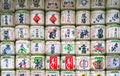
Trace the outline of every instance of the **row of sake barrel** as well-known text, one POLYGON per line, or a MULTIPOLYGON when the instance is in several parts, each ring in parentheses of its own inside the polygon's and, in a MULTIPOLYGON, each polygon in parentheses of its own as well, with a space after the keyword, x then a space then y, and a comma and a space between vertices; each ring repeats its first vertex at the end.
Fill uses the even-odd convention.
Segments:
POLYGON ((103 24, 108 23, 106 24, 112 23, 116 23, 120 24, 120 11, 115 9, 110 9, 112 10, 107 10, 106 14, 105 15, 105 11, 101 10, 97 10, 91 11, 91 14, 90 11, 85 10, 81 10, 76 12, 76 16, 75 13, 75 11, 71 10, 67 10, 61 11, 61 20, 60 17, 60 13, 58 12, 52 11, 46 12, 46 21, 44 18, 44 11, 36 10, 34 10, 30 12, 26 10, 19 10, 15 12, 15 16, 14 17, 14 13, 10 12, 1 12, 1 26, 14 26, 16 23, 16 25, 21 24, 25 24, 38 25, 42 25, 46 24, 46 26, 51 25, 56 25, 60 26, 62 23, 62 25, 69 24, 75 24, 76 22, 76 25, 83 25, 98 24, 103 24))
POLYGON ((19 25, 14 28, 12 27, 1 27, 0 30, 0 37, 1 35, 0 40, 3 41, 15 41, 15 39, 40 39, 44 40, 42 39, 49 40, 76 40, 95 40, 102 39, 100 40, 109 39, 120 39, 120 25, 116 24, 109 24, 108 26, 102 25, 95 25, 94 27, 94 25, 90 27, 91 26, 78 26, 76 27, 71 25, 61 26, 63 27, 53 26, 47 26, 44 30, 44 26, 30 26, 30 27, 26 25, 19 25))
POLYGON ((76 10, 83 9, 105 9, 105 8, 109 9, 113 8, 120 9, 120 1, 118 0, 29 0, 31 1, 27 0, 1 0, 1 9, 5 11, 7 10, 8 11, 12 10, 10 11, 12 11, 20 9, 28 9, 26 10, 31 9, 31 10, 34 9, 43 9, 41 10, 45 9, 47 11, 51 10, 60 11, 60 7, 61 5, 61 10, 68 9, 75 9, 76 7, 76 10))
POLYGON ((110 54, 120 54, 120 40, 107 40, 105 44, 105 41, 90 41, 92 42, 88 41, 75 41, 77 42, 71 41, 61 41, 63 42, 55 41, 46 41, 46 44, 44 41, 36 40, 30 41, 32 42, 25 40, 19 40, 15 42, 15 44, 14 46, 14 42, 1 42, 0 45, 1 52, 0 50, 1 55, 11 55, 18 54, 16 55, 21 54, 40 54, 38 55, 42 54, 45 55, 43 54, 50 55, 61 55, 59 54, 64 55, 91 55, 89 54, 94 55, 110 54))
POLYGON ((41 69, 45 70, 43 69, 54 70, 81 70, 105 70, 105 68, 108 69, 117 70, 115 69, 120 69, 120 57, 119 55, 105 56, 100 55, 94 56, 69 56, 71 55, 63 56, 44 56, 38 55, 30 56, 20 55, 15 56, 17 57, 11 56, 1 56, 1 69, 6 69, 8 70, 17 68, 16 69, 24 70, 25 69, 37 69, 37 70, 41 69))
POLYGON ((105 71, 107 72, 103 71, 50 71, 36 70, 30 70, 32 71, 28 70, 19 70, 13 71, 15 70, 8 71, 4 70, 2 71, 1 72, 1 76, 120 76, 120 71, 119 70, 115 70, 105 71))

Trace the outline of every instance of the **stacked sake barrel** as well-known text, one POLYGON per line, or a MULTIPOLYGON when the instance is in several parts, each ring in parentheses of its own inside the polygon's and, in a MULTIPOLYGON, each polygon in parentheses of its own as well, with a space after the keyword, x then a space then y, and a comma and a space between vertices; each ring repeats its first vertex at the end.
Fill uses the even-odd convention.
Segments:
POLYGON ((75 75, 75 0, 61 0, 61 76, 74 75, 75 75))
POLYGON ((91 76, 97 76, 95 75, 99 76, 100 75, 105 76, 105 37, 106 39, 105 32, 105 8, 106 0, 99 1, 97 0, 91 0, 91 64, 90 62, 91 66, 91 76))
POLYGON ((119 72, 120 68, 120 49, 119 51, 120 47, 120 0, 107 0, 106 9, 107 7, 106 14, 106 54, 107 52, 106 59, 106 70, 107 68, 106 72, 107 76, 113 75, 113 76, 117 75, 119 76, 120 74, 120 70, 119 72))
MULTIPOLYGON (((45 74, 45 40, 44 42, 45 37, 44 34, 45 36, 44 31, 44 24, 45 20, 44 15, 44 0, 38 0, 34 1, 36 0, 31 0, 30 8, 30 34, 31 46, 30 50, 31 48, 31 55, 30 59, 31 61, 30 60, 31 65, 30 63, 31 67, 31 76, 35 76, 37 75, 44 76, 45 74)), ((29 0, 28 1, 30 2, 29 0)))
POLYGON ((30 69, 29 71, 30 67, 30 39, 29 41, 30 37, 29 29, 30 23, 30 16, 29 12, 30 14, 29 7, 29 1, 27 0, 23 1, 15 0, 14 4, 15 2, 15 35, 16 39, 15 43, 16 49, 15 47, 16 53, 16 63, 15 61, 16 65, 15 63, 16 69, 16 76, 22 75, 26 75, 24 74, 29 75, 30 73, 30 69))
POLYGON ((75 44, 76 48, 75 46, 76 51, 75 49, 76 53, 76 76, 90 76, 90 0, 81 0, 83 1, 79 0, 76 0, 76 42, 75 44))
POLYGON ((46 76, 59 75, 60 71, 60 50, 61 52, 60 48, 61 44, 60 46, 60 0, 46 0, 45 3, 46 18, 45 23, 46 23, 45 26, 45 36, 46 44, 45 49, 46 57, 45 61, 46 71, 46 76))
POLYGON ((14 6, 13 0, 5 1, 6 0, 2 0, 0 1, 1 7, 1 15, 0 19, 1 17, 0 22, 1 22, 0 25, 1 25, 0 28, 0 41, 1 39, 0 46, 0 50, 1 56, 0 61, 1 59, 0 63, 1 61, 1 74, 7 75, 8 72, 10 72, 14 75, 15 73, 14 68, 15 70, 15 65, 14 60, 15 62, 14 58, 15 60, 15 51, 14 47, 15 48, 14 44, 15 38, 14 25, 15 27, 14 19, 15 21, 14 16, 14 8, 13 4, 14 6))

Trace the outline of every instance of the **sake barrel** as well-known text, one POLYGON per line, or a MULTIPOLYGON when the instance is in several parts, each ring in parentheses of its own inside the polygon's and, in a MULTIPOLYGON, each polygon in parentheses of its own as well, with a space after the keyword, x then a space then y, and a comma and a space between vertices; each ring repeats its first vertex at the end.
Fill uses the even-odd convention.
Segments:
POLYGON ((39 55, 37 54, 41 55, 39 54, 44 54, 45 52, 45 42, 41 40, 32 40, 31 43, 31 54, 39 55))
POLYGON ((119 48, 120 50, 120 40, 107 40, 106 43, 106 50, 107 54, 119 54, 120 53, 119 48))
POLYGON ((52 10, 55 11, 60 11, 60 0, 45 0, 45 10, 48 11, 52 10))
POLYGON ((16 76, 30 76, 30 70, 16 70, 16 76))
POLYGON ((45 39, 48 40, 60 40, 60 28, 56 26, 49 26, 45 28, 45 39))
POLYGON ((60 72, 58 71, 46 71, 46 76, 60 76, 60 72))
POLYGON ((61 76, 76 76, 75 73, 75 71, 61 71, 61 76))
POLYGON ((119 76, 120 75, 120 71, 118 70, 110 70, 112 71, 107 71, 106 74, 106 76, 116 76, 114 75, 119 76))
POLYGON ((64 55, 71 55, 75 54, 75 42, 73 41, 62 41, 61 44, 61 54, 64 55))
POLYGON ((30 29, 30 39, 44 39, 44 26, 31 26, 30 29))
MULTIPOLYGON (((30 67, 30 56, 21 55, 17 55, 16 58, 16 69, 22 70, 27 69, 31 68, 30 67)), ((18 74, 18 76, 19 76, 19 75, 18 74)), ((28 76, 29 76, 29 75, 28 74, 28 76)))
POLYGON ((15 33, 14 28, 10 27, 2 27, 1 30, 1 41, 14 41, 15 39, 15 33))
POLYGON ((15 4, 16 10, 23 9, 29 10, 30 1, 28 0, 15 0, 15 4))
POLYGON ((88 56, 76 56, 76 69, 79 70, 90 70, 90 57, 88 56))
POLYGON ((90 26, 77 26, 76 29, 76 40, 90 40, 90 33, 91 35, 90 30, 90 26))
POLYGON ((108 9, 119 9, 120 7, 120 1, 118 0, 107 0, 106 7, 108 9))
POLYGON ((106 38, 105 25, 92 25, 91 28, 91 39, 98 40, 99 39, 104 40, 106 38))
POLYGON ((1 2, 1 10, 4 11, 12 11, 13 13, 14 9, 14 3, 15 5, 14 0, 1 0, 0 4, 1 2))
POLYGON ((90 41, 76 41, 75 44, 75 49, 76 55, 83 55, 81 56, 85 55, 89 55, 90 53, 90 41))
POLYGON ((91 54, 96 54, 100 55, 101 54, 105 54, 106 52, 105 41, 98 40, 96 41, 91 41, 91 54))
POLYGON ((116 24, 109 24, 106 28, 106 38, 109 39, 119 39, 120 37, 120 25, 116 24))
POLYGON ((31 69, 36 69, 37 70, 46 68, 45 67, 44 63, 45 64, 44 60, 45 62, 45 60, 44 56, 36 55, 33 56, 32 54, 31 59, 31 69))
POLYGON ((31 0, 30 3, 30 9, 34 9, 32 10, 37 9, 39 10, 40 9, 44 10, 44 0, 31 0))
POLYGON ((45 75, 45 71, 41 70, 32 70, 31 72, 31 76, 38 76, 36 75, 40 76, 44 76, 45 75))
POLYGON ((7 69, 5 70, 10 70, 15 69, 15 65, 14 67, 15 63, 14 60, 15 62, 14 57, 15 56, 1 56, 1 69, 3 70, 7 69))
POLYGON ((113 70, 119 69, 120 65, 120 56, 118 55, 114 55, 110 56, 106 56, 106 68, 109 69, 115 69, 113 70))
POLYGON ((105 9, 106 1, 107 0, 91 0, 91 9, 105 9))
POLYGON ((61 0, 61 10, 70 9, 71 9, 75 10, 75 0, 61 0))
POLYGON ((76 14, 76 24, 79 25, 90 25, 90 11, 84 10, 79 10, 81 11, 77 11, 76 14))
POLYGON ((67 25, 66 26, 62 26, 61 29, 61 40, 75 40, 75 26, 67 25))
POLYGON ((90 5, 91 1, 89 0, 76 0, 76 10, 81 10, 86 9, 90 10, 90 5))
POLYGON ((91 24, 105 24, 105 11, 101 10, 95 10, 91 12, 91 24))
POLYGON ((60 12, 50 11, 46 13, 46 26, 49 25, 60 25, 60 13, 58 13, 60 12))
POLYGON ((61 45, 59 41, 46 41, 46 47, 45 45, 46 49, 45 50, 47 55, 59 55, 61 51, 61 45))
POLYGON ((29 54, 30 52, 30 41, 26 40, 17 40, 15 45, 16 49, 16 54, 29 54))
POLYGON ((14 55, 15 53, 15 51, 14 42, 8 42, 4 41, 6 42, 1 42, 0 45, 1 54, 4 55, 14 55))
POLYGON ((2 70, 1 72, 1 76, 5 76, 10 75, 11 76, 15 76, 15 71, 13 70, 2 70))
POLYGON ((16 36, 15 34, 16 38, 17 39, 29 39, 30 35, 29 34, 29 26, 25 25, 18 25, 20 26, 16 26, 15 28, 15 32, 16 36))
POLYGON ((63 10, 65 11, 61 11, 61 24, 75 24, 75 11, 71 10, 63 10))
POLYGON ((90 76, 90 71, 76 71, 76 76, 90 76))
MULTIPOLYGON (((61 56, 61 69, 64 70, 74 70, 75 68, 75 56, 70 55, 68 56, 61 56)), ((64 76, 63 74, 62 76, 64 76)), ((72 76, 74 76, 73 74, 72 76)))
POLYGON ((105 71, 91 71, 91 72, 90 76, 105 76, 105 71))
POLYGON ((60 68, 60 57, 58 56, 46 56, 45 65, 46 63, 46 69, 53 70, 59 70, 60 68))
MULTIPOLYGON (((38 10, 34 10, 30 12, 31 17, 30 20, 31 20, 30 23, 32 25, 44 25, 44 11, 38 10)), ((42 1, 43 0, 41 0, 41 1, 42 1)))
POLYGON ((17 10, 15 13, 15 23, 16 25, 21 24, 29 24, 30 20, 29 22, 30 18, 29 15, 29 11, 25 10, 17 10))
POLYGON ((10 12, 2 12, 1 15, 1 20, 0 18, 1 22, 1 26, 5 26, 9 27, 10 26, 14 26, 15 22, 14 21, 14 13, 10 12))
MULTIPOLYGON (((105 56, 100 55, 98 56, 91 56, 91 69, 94 70, 104 70, 105 68, 105 56)), ((95 75, 90 75, 93 76, 97 76, 95 75)), ((94 72, 93 74, 95 74, 94 72)), ((102 74, 104 74, 103 72, 102 74)))
POLYGON ((115 23, 120 24, 120 11, 116 9, 110 9, 112 10, 107 10, 106 15, 106 23, 109 24, 113 23, 114 24, 115 23))

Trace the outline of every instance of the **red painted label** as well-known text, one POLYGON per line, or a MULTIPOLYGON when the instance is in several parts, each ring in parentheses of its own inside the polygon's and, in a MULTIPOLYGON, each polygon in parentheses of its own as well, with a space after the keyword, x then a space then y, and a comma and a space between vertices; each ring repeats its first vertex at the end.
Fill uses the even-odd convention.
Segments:
POLYGON ((33 19, 37 24, 40 20, 40 18, 38 14, 36 14, 33 19))
POLYGON ((65 69, 73 69, 74 68, 73 61, 73 56, 66 56, 65 59, 65 69))
POLYGON ((57 60, 58 62, 57 56, 50 56, 50 64, 49 65, 50 69, 58 69, 58 64, 57 60))
POLYGON ((57 19, 55 16, 55 14, 54 14, 50 17, 50 21, 53 23, 55 23, 57 19))

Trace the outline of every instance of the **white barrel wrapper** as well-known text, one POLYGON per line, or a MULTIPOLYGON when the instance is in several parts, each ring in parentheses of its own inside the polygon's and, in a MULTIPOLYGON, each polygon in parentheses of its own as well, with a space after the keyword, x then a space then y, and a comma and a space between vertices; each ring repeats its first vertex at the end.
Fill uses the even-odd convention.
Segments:
POLYGON ((91 14, 91 24, 105 24, 105 11, 101 10, 94 10, 96 11, 92 11, 91 14))
POLYGON ((45 64, 44 66, 45 62, 44 64, 45 59, 44 56, 34 55, 35 56, 31 56, 31 68, 34 69, 44 69, 44 68, 45 64))
POLYGON ((79 25, 90 25, 90 11, 83 10, 81 11, 82 10, 76 12, 76 24, 79 25))
POLYGON ((10 27, 2 27, 1 30, 1 41, 14 41, 15 39, 15 32, 14 28, 10 27))
POLYGON ((46 44, 46 50, 45 50, 47 55, 52 55, 55 54, 53 55, 60 54, 61 50, 61 45, 59 41, 47 41, 46 44))
POLYGON ((30 56, 19 55, 17 56, 16 57, 16 68, 19 69, 29 69, 30 67, 30 56))
POLYGON ((46 13, 46 26, 49 25, 60 25, 60 13, 58 13, 60 12, 50 11, 46 13))
POLYGON ((30 2, 29 4, 30 1, 28 0, 15 0, 15 4, 16 10, 21 9, 29 9, 30 2))
POLYGON ((2 71, 1 72, 1 76, 8 76, 6 75, 11 76, 15 76, 15 71, 14 70, 10 70, 8 71, 4 70, 2 71))
POLYGON ((30 9, 42 9, 43 11, 44 7, 44 0, 31 0, 30 3, 30 9))
POLYGON ((8 26, 6 27, 10 26, 14 26, 15 22, 14 21, 14 13, 10 12, 2 12, 1 15, 1 20, 0 18, 1 22, 1 26, 8 26))
POLYGON ((44 26, 31 26, 30 29, 30 39, 44 39, 44 26))
POLYGON ((105 28, 106 30, 105 25, 95 25, 91 26, 91 39, 105 39, 106 37, 106 35, 105 32, 106 34, 105 30, 105 28))
POLYGON ((76 55, 89 55, 90 53, 90 41, 76 41, 75 46, 76 55))
POLYGON ((61 12, 61 24, 75 24, 75 11, 71 10, 65 10, 61 12))
POLYGON ((16 26, 15 29, 15 33, 16 39, 29 39, 29 33, 30 35, 29 30, 29 26, 25 25, 18 25, 20 26, 16 26))
POLYGON ((32 40, 31 43, 31 54, 44 54, 45 52, 45 42, 40 40, 32 40))
POLYGON ((65 54, 70 55, 71 54, 75 54, 75 42, 73 41, 62 41, 61 44, 61 54, 65 54))
POLYGON ((79 70, 89 70, 90 68, 90 57, 88 56, 76 56, 76 69, 79 70))
POLYGON ((15 67, 14 64, 15 66, 14 60, 15 62, 14 57, 15 56, 1 56, 1 69, 15 69, 15 67))
POLYGON ((76 29, 76 39, 79 40, 89 40, 90 38, 90 26, 77 26, 76 29))
POLYGON ((105 54, 106 52, 105 41, 97 40, 95 41, 91 41, 91 54, 99 54, 100 55, 101 54, 105 54))
POLYGON ((91 4, 90 0, 76 0, 76 10, 86 9, 90 9, 90 2, 91 4))
POLYGON ((30 12, 31 18, 29 19, 31 19, 30 23, 32 24, 30 25, 44 25, 44 11, 36 10, 34 10, 30 12))
POLYGON ((15 24, 29 24, 30 21, 28 20, 30 20, 29 11, 25 10, 19 10, 15 12, 15 24))
POLYGON ((45 33, 45 39, 48 40, 60 40, 60 28, 55 26, 48 26, 47 28, 46 26, 45 33))
POLYGON ((16 53, 15 52, 14 42, 1 42, 0 45, 0 50, 1 52, 0 53, 4 55, 4 54, 8 55, 12 55, 16 53))
POLYGON ((61 39, 64 40, 75 40, 75 26, 72 26, 68 25, 66 26, 62 26, 61 29, 61 39))
POLYGON ((20 40, 16 41, 16 45, 15 43, 16 47, 16 54, 29 54, 30 52, 30 41, 26 40, 20 40))

